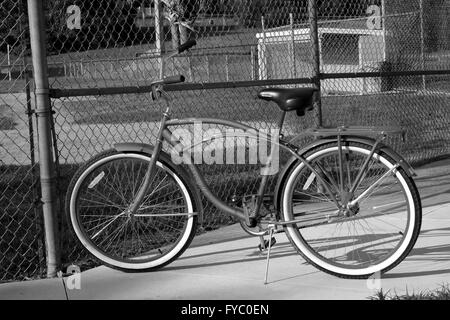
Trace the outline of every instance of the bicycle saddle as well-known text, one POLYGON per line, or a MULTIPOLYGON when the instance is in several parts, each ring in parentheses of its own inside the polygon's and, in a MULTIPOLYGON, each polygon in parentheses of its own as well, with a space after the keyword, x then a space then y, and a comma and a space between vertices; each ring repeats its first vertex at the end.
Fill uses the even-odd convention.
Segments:
POLYGON ((268 88, 270 89, 265 89, 259 92, 258 97, 263 100, 276 102, 282 111, 297 111, 297 116, 304 116, 306 111, 312 110, 312 98, 314 93, 319 90, 312 88, 296 88, 292 89, 282 88, 268 88))

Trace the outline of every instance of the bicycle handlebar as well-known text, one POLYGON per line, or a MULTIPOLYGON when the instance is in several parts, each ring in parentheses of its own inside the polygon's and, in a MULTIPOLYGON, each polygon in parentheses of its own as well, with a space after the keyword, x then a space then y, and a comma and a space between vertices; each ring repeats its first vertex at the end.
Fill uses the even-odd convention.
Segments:
POLYGON ((161 80, 156 81, 151 84, 154 88, 158 85, 165 85, 181 83, 185 81, 185 77, 182 75, 178 75, 174 76, 164 77, 164 71, 165 61, 166 61, 187 50, 191 48, 197 44, 196 40, 192 39, 179 46, 178 49, 170 54, 166 55, 161 61, 160 68, 160 78, 161 80))

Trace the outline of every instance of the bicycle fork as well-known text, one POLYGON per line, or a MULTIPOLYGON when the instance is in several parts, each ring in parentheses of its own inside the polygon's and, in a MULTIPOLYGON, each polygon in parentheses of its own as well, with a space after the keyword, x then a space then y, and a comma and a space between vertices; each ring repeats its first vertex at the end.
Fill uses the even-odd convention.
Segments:
POLYGON ((135 198, 129 208, 127 212, 131 215, 135 214, 142 203, 150 185, 155 175, 156 162, 162 149, 163 141, 163 132, 166 126, 166 122, 169 118, 169 108, 168 106, 165 112, 164 111, 163 117, 160 123, 160 127, 157 136, 157 140, 154 149, 147 171, 145 175, 144 180, 135 198))
POLYGON ((362 181, 365 177, 368 171, 370 162, 378 147, 383 140, 386 139, 386 135, 380 135, 376 140, 370 152, 365 160, 363 165, 359 171, 357 176, 352 184, 349 177, 349 182, 348 188, 349 189, 345 188, 344 178, 343 155, 342 136, 338 135, 337 139, 338 151, 339 175, 340 183, 341 205, 341 210, 346 210, 351 206, 355 204, 352 200, 356 190, 360 185, 362 181))

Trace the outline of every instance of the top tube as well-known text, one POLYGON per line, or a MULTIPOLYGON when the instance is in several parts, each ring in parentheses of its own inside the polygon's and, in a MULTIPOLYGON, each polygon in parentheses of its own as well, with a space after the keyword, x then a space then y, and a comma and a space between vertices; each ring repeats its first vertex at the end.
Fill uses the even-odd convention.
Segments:
POLYGON ((176 119, 168 120, 165 124, 166 127, 172 126, 176 126, 192 124, 201 123, 210 124, 214 124, 223 125, 236 128, 236 129, 249 130, 254 130, 258 131, 257 129, 239 122, 224 119, 206 118, 185 118, 183 119, 176 119))

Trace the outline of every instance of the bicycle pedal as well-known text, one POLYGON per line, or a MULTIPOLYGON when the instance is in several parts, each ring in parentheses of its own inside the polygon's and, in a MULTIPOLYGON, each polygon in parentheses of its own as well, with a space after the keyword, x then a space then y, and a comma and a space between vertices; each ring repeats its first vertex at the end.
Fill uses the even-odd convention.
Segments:
MULTIPOLYGON (((261 252, 266 250, 269 246, 269 240, 264 240, 264 244, 262 244, 262 243, 258 245, 258 248, 261 252)), ((277 238, 273 237, 272 236, 270 245, 273 246, 276 244, 276 239, 277 238)))

